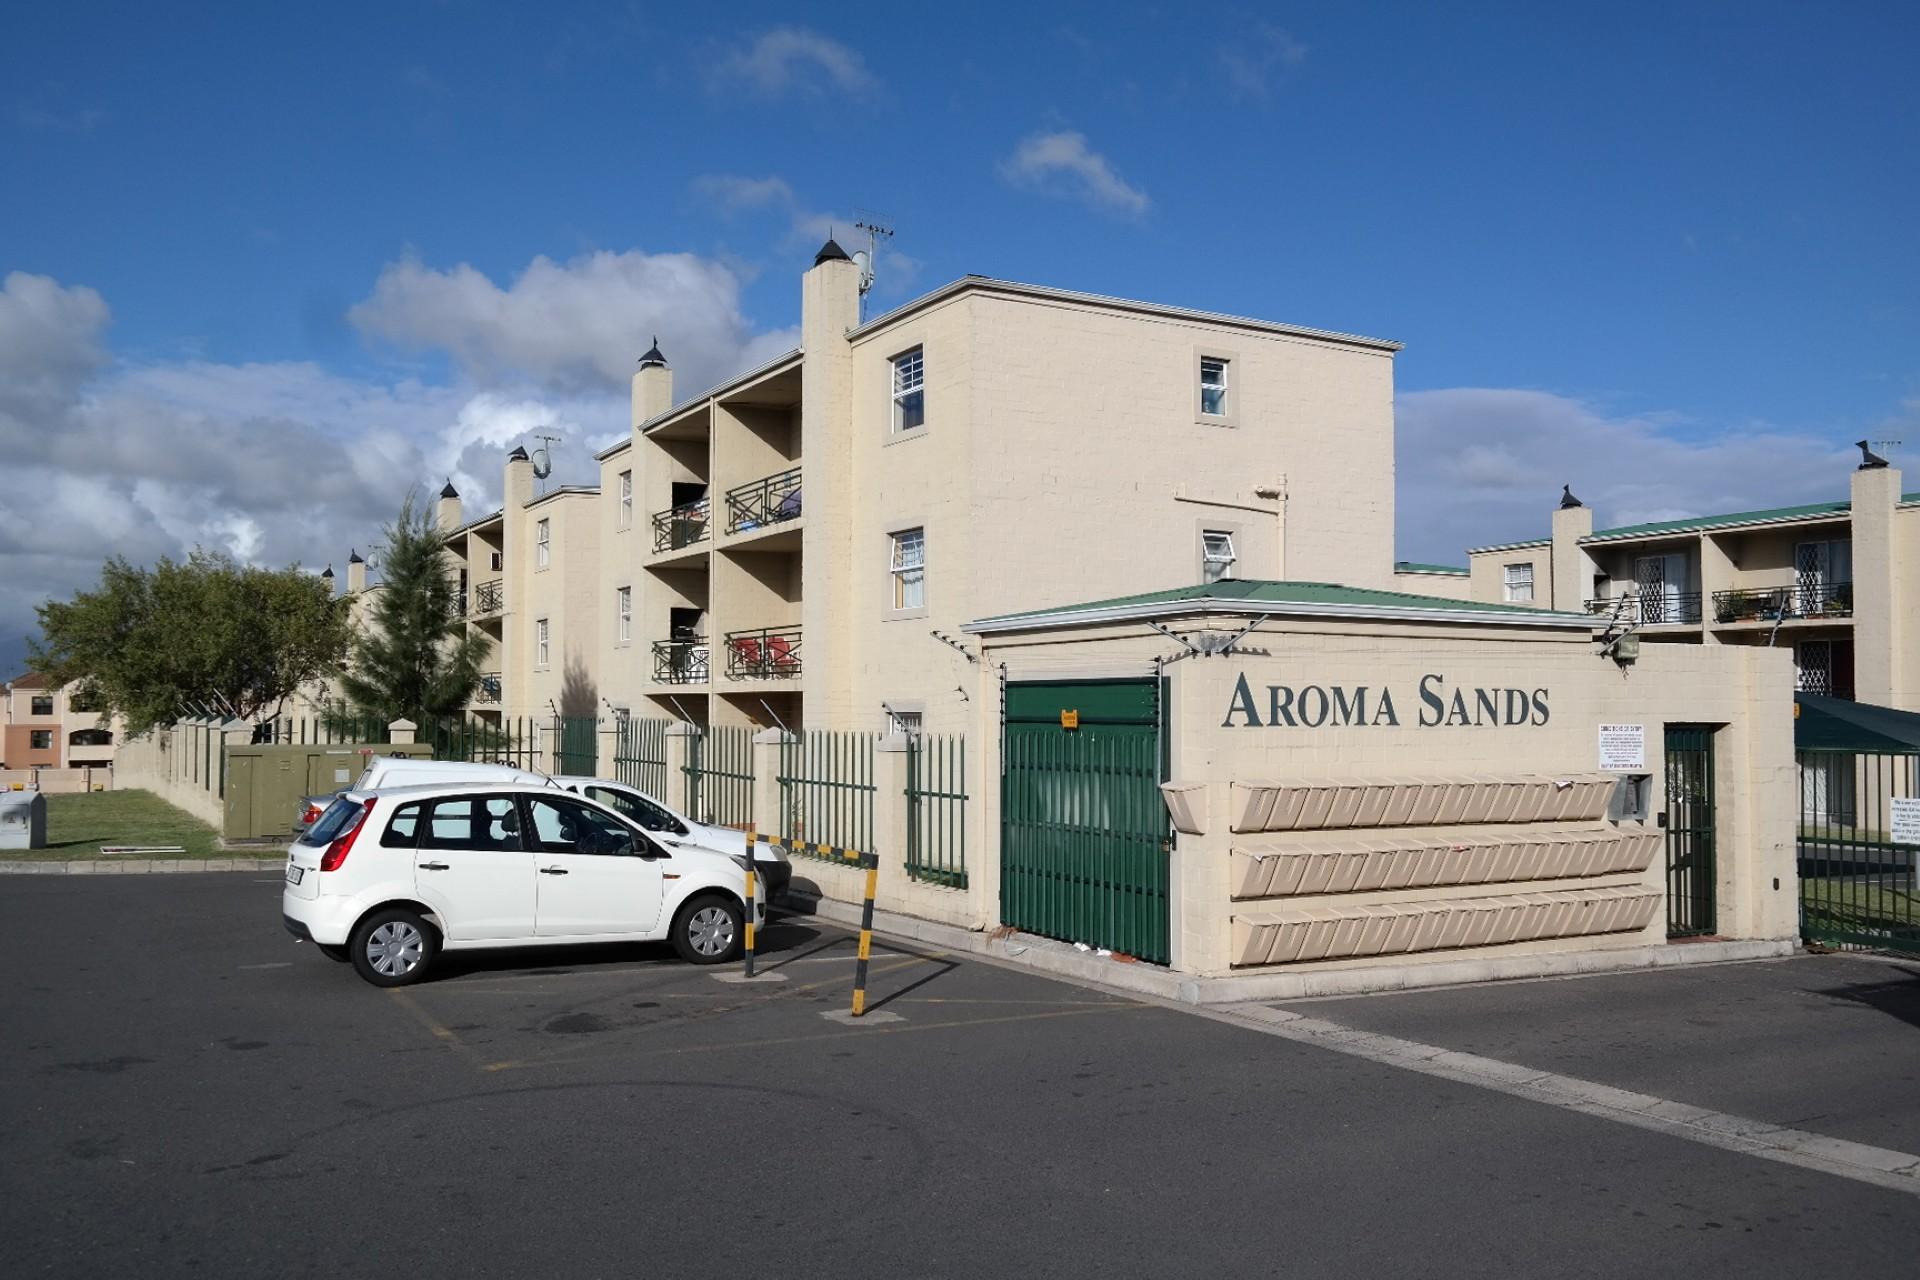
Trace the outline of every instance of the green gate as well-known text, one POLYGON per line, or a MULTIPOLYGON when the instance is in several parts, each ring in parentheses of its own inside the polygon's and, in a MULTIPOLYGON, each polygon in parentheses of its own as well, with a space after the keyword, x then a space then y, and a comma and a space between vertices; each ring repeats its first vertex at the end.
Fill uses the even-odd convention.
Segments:
POLYGON ((1920 804, 1920 753, 1805 749, 1796 752, 1800 789, 1798 844, 1802 933, 1806 940, 1833 946, 1880 948, 1920 954, 1920 885, 1915 882, 1920 849, 1906 829, 1907 810, 1920 804))
POLYGON ((1716 932, 1716 877, 1712 727, 1702 725, 1673 724, 1665 726, 1664 745, 1666 807, 1667 935, 1671 938, 1706 936, 1716 932))
POLYGON ((1109 949, 1162 965, 1169 962, 1168 893, 1168 821, 1158 784, 1164 779, 1162 724, 1164 693, 1160 682, 1148 678, 1009 683, 1006 690, 1002 791, 1001 921, 1028 932, 1109 949))
POLYGON ((598 776, 598 722, 596 717, 559 717, 557 727, 557 773, 562 776, 598 776))

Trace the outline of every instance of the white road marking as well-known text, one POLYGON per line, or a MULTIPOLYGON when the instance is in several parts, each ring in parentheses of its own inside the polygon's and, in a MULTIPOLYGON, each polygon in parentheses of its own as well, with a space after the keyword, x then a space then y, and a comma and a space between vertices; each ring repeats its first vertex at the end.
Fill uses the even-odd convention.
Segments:
POLYGON ((276 962, 272 963, 251 964, 238 966, 240 970, 257 970, 274 969, 292 966, 292 962, 276 962))
POLYGON ((1222 1006, 1206 1014, 1284 1038, 1391 1066, 1483 1088, 1719 1148, 1831 1174, 1920 1197, 1920 1155, 1867 1145, 1711 1110, 1512 1063, 1347 1027, 1258 1004, 1222 1006))

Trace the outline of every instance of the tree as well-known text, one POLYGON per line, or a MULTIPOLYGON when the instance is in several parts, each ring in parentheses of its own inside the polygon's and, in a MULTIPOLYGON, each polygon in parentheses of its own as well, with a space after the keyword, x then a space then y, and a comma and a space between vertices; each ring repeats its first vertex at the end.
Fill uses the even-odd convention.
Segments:
POLYGON ((414 494, 408 495, 395 522, 385 530, 385 545, 378 551, 383 581, 354 644, 353 662, 340 684, 346 696, 360 711, 389 721, 405 717, 421 727, 461 711, 479 685, 481 668, 491 649, 486 637, 467 628, 460 606, 459 591, 447 563, 447 538, 414 494))
POLYGON ((163 558, 147 570, 116 556, 103 564, 99 586, 66 602, 48 601, 37 608, 41 638, 30 646, 29 666, 60 684, 77 686, 76 695, 101 710, 123 716, 131 736, 191 715, 215 715, 250 719, 280 715, 288 698, 305 685, 337 673, 349 650, 352 633, 347 610, 332 595, 328 584, 294 566, 280 571, 240 565, 227 555, 196 549, 184 563, 163 558))

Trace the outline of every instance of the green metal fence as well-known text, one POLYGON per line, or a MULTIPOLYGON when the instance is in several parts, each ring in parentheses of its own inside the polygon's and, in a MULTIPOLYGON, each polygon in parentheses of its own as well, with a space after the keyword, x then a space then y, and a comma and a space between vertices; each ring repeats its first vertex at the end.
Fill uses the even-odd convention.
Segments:
POLYGON ((741 727, 709 727, 688 738, 688 762, 683 767, 685 812, 699 821, 717 825, 743 827, 753 820, 753 728, 741 727))
POLYGON ((966 742, 964 736, 913 736, 908 739, 906 797, 907 809, 907 832, 906 871, 911 878, 963 889, 967 885, 966 856, 966 742))
POLYGON ((1802 934, 1808 940, 1834 946, 1877 948, 1920 954, 1920 885, 1915 884, 1920 845, 1904 839, 1909 809, 1920 805, 1920 753, 1872 753, 1812 749, 1796 752, 1800 786, 1798 857, 1802 934))
POLYGON ((779 834, 787 839, 874 853, 875 733, 814 731, 792 736, 781 746, 778 780, 780 788, 779 834))
POLYGON ((435 759, 504 764, 532 771, 548 772, 551 766, 548 751, 550 747, 549 725, 533 717, 490 718, 477 716, 452 716, 420 727, 416 741, 432 745, 435 759))
POLYGON ((388 722, 384 717, 354 709, 344 705, 323 705, 316 713, 296 715, 290 714, 257 724, 253 736, 254 744, 294 745, 349 743, 386 743, 389 737, 388 722))
POLYGON ((598 718, 591 716, 581 717, 556 717, 554 725, 556 737, 556 773, 564 776, 591 777, 598 775, 598 718))
POLYGON ((624 717, 615 724, 614 773, 616 779, 658 800, 665 800, 668 784, 668 770, 666 748, 666 731, 673 722, 663 718, 638 718, 624 717))

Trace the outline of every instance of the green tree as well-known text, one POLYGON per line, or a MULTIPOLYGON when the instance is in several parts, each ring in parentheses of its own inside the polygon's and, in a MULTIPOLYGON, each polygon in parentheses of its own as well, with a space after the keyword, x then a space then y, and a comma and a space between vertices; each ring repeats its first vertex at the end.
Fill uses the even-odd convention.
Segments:
POLYGON ((479 685, 482 664, 489 654, 489 640, 465 625, 458 588, 447 563, 447 538, 414 494, 408 495, 395 522, 385 530, 385 545, 377 552, 383 580, 355 641, 351 666, 340 686, 358 711, 389 721, 404 717, 423 727, 461 711, 479 685))
POLYGON ((163 558, 150 568, 140 568, 117 556, 103 564, 99 585, 66 601, 48 601, 37 608, 41 638, 30 645, 29 666, 61 684, 72 684, 88 705, 123 716, 133 736, 187 716, 212 715, 251 718, 277 716, 300 687, 336 674, 348 654, 352 634, 349 616, 326 582, 297 568, 271 570, 241 565, 225 554, 196 550, 183 562, 163 558))

